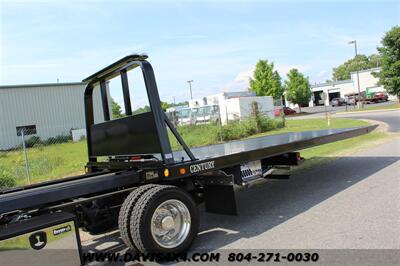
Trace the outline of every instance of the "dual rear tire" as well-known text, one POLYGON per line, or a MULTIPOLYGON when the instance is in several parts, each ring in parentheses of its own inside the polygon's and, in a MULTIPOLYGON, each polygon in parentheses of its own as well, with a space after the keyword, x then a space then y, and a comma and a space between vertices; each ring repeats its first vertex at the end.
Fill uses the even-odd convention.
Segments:
POLYGON ((195 202, 189 194, 179 188, 172 186, 150 184, 142 186, 133 191, 125 200, 120 210, 119 219, 119 228, 121 233, 121 237, 127 246, 131 249, 138 252, 144 252, 179 253, 187 251, 197 235, 199 223, 198 211, 195 202))

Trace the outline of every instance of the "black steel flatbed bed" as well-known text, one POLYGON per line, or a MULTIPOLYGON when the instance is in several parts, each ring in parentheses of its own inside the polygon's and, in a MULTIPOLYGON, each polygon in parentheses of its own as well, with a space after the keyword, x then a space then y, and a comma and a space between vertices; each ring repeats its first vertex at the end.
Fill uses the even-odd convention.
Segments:
MULTIPOLYGON (((369 132, 376 128, 376 126, 361 127, 300 132, 294 132, 282 134, 266 136, 200 147, 192 149, 193 153, 200 160, 163 166, 172 170, 171 179, 185 177, 176 173, 176 169, 185 166, 190 168, 190 165, 212 160, 215 162, 213 170, 226 168, 232 165, 236 165, 250 161, 266 158, 285 153, 295 151, 364 134, 369 132)), ((141 181, 139 176, 136 171, 130 170, 114 173, 106 173, 94 175, 83 175, 78 178, 71 177, 71 180, 61 180, 54 182, 34 185, 3 192, 0 196, 0 213, 4 213, 15 210, 21 210, 43 206, 47 204, 54 204, 63 201, 98 193, 103 193, 117 189, 135 186, 141 181)), ((177 151, 174 156, 178 158, 185 153, 177 151)), ((197 173, 207 172, 208 169, 197 173)))
MULTIPOLYGON (((237 154, 241 154, 249 152, 253 153, 260 150, 263 152, 262 156, 269 156, 296 150, 300 150, 312 146, 319 145, 334 141, 359 135, 361 133, 366 133, 376 128, 376 126, 369 126, 365 127, 343 128, 334 129, 284 133, 282 134, 270 135, 240 140, 231 141, 224 143, 210 145, 193 148, 191 150, 195 157, 202 160, 227 156, 231 156, 237 154)), ((185 153, 181 151, 174 152, 174 157, 179 158, 183 156, 188 159, 185 153)))

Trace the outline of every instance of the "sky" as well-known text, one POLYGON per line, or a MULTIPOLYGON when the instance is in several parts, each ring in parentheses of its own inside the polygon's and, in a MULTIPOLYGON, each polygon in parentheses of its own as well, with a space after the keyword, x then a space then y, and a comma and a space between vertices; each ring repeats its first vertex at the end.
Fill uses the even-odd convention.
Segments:
MULTIPOLYGON (((356 39, 359 53, 368 55, 375 52, 383 35, 392 27, 400 24, 400 1, 217 1, 100 1, 36 1, 0 0, 0 85, 64 82, 77 82, 127 54, 146 53, 154 69, 161 99, 168 102, 187 101, 190 97, 187 80, 193 80, 193 98, 226 91, 246 90, 255 65, 259 59, 271 60, 284 80, 290 68, 296 68, 307 76, 312 84, 331 78, 332 68, 354 56, 354 47, 347 42, 356 39)), ((135 109, 147 103, 140 74, 137 70, 129 75, 132 101, 135 109)), ((119 80, 112 80, 111 85, 111 94, 119 103, 123 103, 119 80)))

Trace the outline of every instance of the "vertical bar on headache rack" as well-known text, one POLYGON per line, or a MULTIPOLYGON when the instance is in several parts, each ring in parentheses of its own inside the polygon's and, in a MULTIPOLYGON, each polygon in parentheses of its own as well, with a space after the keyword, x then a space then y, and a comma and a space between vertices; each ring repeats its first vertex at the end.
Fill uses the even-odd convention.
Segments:
POLYGON ((25 143, 24 128, 21 129, 21 134, 23 150, 25 160, 25 164, 26 172, 29 184, 31 184, 31 178, 29 162, 27 154, 27 151, 25 143))

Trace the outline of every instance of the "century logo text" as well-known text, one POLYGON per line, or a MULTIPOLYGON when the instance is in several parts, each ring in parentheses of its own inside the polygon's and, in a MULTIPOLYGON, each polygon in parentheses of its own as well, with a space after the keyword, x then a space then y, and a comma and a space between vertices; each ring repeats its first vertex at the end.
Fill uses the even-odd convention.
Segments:
POLYGON ((211 161, 207 162, 196 164, 190 166, 190 171, 191 173, 195 173, 206 170, 212 169, 216 166, 214 166, 214 161, 211 161))

